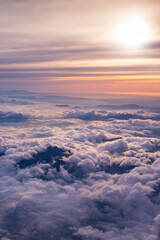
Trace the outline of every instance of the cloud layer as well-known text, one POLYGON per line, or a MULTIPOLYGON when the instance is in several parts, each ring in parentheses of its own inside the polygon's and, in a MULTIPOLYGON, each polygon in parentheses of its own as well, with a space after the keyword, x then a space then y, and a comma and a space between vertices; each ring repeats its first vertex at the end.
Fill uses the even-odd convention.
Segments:
POLYGON ((159 240, 160 215, 159 211, 160 197, 160 149, 158 112, 148 112, 142 107, 138 107, 139 114, 136 109, 126 110, 104 110, 95 106, 79 104, 80 112, 74 104, 72 99, 65 101, 63 97, 61 101, 52 103, 34 101, 34 105, 28 107, 17 102, 16 111, 11 111, 12 107, 8 102, 7 111, 0 111, 4 126, 0 128, 2 134, 0 140, 0 182, 1 186, 0 195, 0 237, 4 240, 39 240, 43 239, 50 240, 86 240, 127 239, 159 240), (30 112, 34 117, 34 121, 29 116, 30 112), (22 125, 17 125, 18 121, 23 121, 22 125), (18 120, 11 122, 10 117, 18 120), (64 117, 68 116, 67 123, 64 117), (84 116, 80 118, 76 116, 84 116))

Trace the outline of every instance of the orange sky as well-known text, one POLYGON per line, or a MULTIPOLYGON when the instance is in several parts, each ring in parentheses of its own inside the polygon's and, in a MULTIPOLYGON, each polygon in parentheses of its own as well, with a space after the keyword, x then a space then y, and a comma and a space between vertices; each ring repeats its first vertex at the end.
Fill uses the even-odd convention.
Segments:
MULTIPOLYGON (((118 94, 122 95, 131 94, 133 95, 160 96, 160 5, 160 0, 143 0, 139 1, 121 0, 115 0, 111 1, 103 0, 92 0, 80 1, 72 0, 68 2, 63 0, 57 1, 46 0, 45 2, 40 0, 30 1, 26 1, 2 0, 0 12, 0 28, 1 32, 0 47, 0 80, 1 90, 7 90, 20 89, 43 92, 64 93, 70 95, 75 94, 88 96, 91 94, 118 94), (142 21, 147 29, 149 37, 143 40, 141 45, 133 48, 126 42, 132 40, 132 36, 126 41, 129 33, 131 36, 133 31, 121 29, 132 16, 138 16, 142 21), (116 34, 116 29, 120 29, 120 37, 119 39, 116 34)), ((139 34, 141 34, 141 28, 139 34)))

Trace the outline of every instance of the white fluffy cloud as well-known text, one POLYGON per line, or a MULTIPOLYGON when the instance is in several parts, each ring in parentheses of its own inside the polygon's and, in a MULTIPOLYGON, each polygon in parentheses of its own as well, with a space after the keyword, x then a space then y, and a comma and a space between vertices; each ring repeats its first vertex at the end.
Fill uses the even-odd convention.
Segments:
POLYGON ((108 239, 117 240, 159 240, 160 217, 159 213, 160 195, 160 142, 156 129, 160 128, 155 113, 149 113, 149 119, 144 111, 134 114, 129 112, 113 113, 88 111, 85 107, 81 106, 85 119, 77 119, 75 113, 71 114, 71 109, 67 110, 64 102, 58 104, 62 107, 55 107, 48 103, 37 103, 29 109, 26 104, 20 108, 17 116, 8 104, 6 112, 2 111, 0 116, 5 124, 0 129, 2 134, 0 140, 0 187, 0 238, 4 240, 39 240, 43 239, 50 240, 104 240, 108 239), (26 118, 22 125, 17 125, 17 121, 9 121, 7 116, 14 116, 22 120, 31 113, 43 116, 32 119, 26 118), (100 115, 113 116, 108 120, 102 118, 97 121, 100 115), (63 117, 70 114, 74 119, 68 118, 67 124, 63 117), (145 116, 143 120, 134 118, 137 114, 145 116), (125 116, 132 116, 128 121, 125 116), (91 121, 86 121, 86 115, 91 121))

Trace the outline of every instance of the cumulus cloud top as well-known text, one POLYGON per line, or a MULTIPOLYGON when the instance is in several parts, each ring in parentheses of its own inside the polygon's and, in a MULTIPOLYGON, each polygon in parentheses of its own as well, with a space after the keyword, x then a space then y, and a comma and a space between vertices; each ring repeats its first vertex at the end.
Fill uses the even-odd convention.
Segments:
POLYGON ((43 239, 50 240, 90 240, 94 239, 104 240, 108 239, 121 240, 127 239, 136 240, 159 240, 160 217, 159 213, 160 195, 160 146, 158 113, 152 112, 148 113, 142 108, 138 114, 130 110, 117 111, 95 110, 88 106, 81 105, 81 112, 68 107, 63 98, 59 108, 54 103, 38 102, 36 98, 36 103, 28 109, 26 105, 17 106, 14 112, 9 102, 6 111, 1 107, 0 117, 5 124, 0 127, 1 134, 0 143, 0 182, 1 186, 0 193, 0 238, 12 240, 39 240, 43 239), (35 116, 33 121, 31 114, 35 116), (22 122, 27 124, 16 124, 22 122))
POLYGON ((6 112, 0 111, 0 122, 4 123, 9 122, 20 122, 27 121, 27 120, 29 117, 29 115, 25 115, 21 113, 11 112, 6 112))
POLYGON ((78 112, 80 111, 72 112, 69 113, 64 117, 69 118, 75 118, 87 121, 106 121, 114 119, 121 120, 137 119, 144 120, 149 119, 158 121, 159 119, 160 121, 160 115, 158 114, 150 114, 152 115, 147 114, 147 115, 142 113, 144 113, 143 111, 141 112, 132 113, 128 112, 101 112, 97 112, 94 110, 86 112, 78 112))

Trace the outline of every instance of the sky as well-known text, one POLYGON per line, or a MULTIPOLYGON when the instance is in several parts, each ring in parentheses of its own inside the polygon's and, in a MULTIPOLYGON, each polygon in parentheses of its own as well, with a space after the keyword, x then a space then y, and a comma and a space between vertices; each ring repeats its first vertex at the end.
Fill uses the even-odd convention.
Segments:
POLYGON ((111 1, 101 0, 97 1, 93 0, 80 1, 74 0, 66 1, 36 0, 32 1, 28 0, 0 0, 0 30, 1 34, 0 43, 0 86, 1 90, 25 90, 37 92, 55 93, 70 96, 78 96, 100 98, 129 98, 132 100, 138 98, 149 99, 156 98, 159 102, 160 92, 160 14, 160 4, 159 0, 141 0, 137 1, 123 0, 115 0, 111 1))

